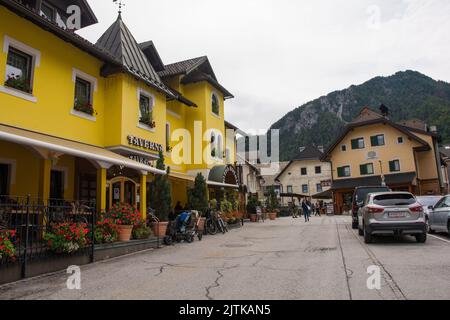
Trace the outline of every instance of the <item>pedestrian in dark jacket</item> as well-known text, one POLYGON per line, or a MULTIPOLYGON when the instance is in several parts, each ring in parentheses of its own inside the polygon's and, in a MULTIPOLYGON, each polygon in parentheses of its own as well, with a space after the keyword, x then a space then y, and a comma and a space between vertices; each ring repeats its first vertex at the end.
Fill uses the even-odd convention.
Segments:
POLYGON ((310 208, 305 200, 303 200, 302 203, 302 208, 305 220, 305 222, 309 222, 310 220, 310 208))

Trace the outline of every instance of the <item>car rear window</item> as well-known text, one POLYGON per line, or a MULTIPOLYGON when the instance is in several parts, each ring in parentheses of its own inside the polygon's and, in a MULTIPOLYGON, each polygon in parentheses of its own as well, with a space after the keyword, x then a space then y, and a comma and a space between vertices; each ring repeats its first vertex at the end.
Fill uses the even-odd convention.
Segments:
POLYGON ((372 193, 383 192, 388 192, 390 191, 389 188, 377 187, 379 188, 373 187, 375 188, 366 188, 357 190, 356 195, 356 201, 365 201, 368 194, 372 193))
POLYGON ((402 206, 411 205, 417 202, 413 195, 405 194, 384 194, 386 195, 381 195, 375 196, 373 201, 375 205, 386 206, 402 206))

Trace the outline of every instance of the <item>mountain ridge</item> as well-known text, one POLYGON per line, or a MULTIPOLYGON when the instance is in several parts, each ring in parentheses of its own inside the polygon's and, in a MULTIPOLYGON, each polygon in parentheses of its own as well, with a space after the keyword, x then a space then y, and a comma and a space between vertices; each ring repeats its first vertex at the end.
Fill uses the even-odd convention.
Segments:
POLYGON ((328 146, 339 131, 343 129, 346 124, 352 121, 363 107, 369 107, 375 111, 382 103, 390 109, 392 120, 397 121, 415 118, 423 120, 430 125, 437 126, 444 142, 450 142, 450 84, 440 80, 435 80, 419 72, 411 70, 397 72, 393 75, 385 77, 381 76, 375 77, 359 85, 352 85, 346 89, 337 90, 306 103, 289 112, 283 117, 272 125, 270 129, 280 129, 280 159, 284 161, 289 160, 297 154, 300 147, 310 144, 328 146))

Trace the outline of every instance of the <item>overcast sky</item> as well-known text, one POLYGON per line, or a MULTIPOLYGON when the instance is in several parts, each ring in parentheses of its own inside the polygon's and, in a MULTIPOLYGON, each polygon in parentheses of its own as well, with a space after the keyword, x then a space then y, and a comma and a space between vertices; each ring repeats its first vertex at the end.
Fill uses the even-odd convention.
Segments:
MULTIPOLYGON (((359 84, 379 75, 387 76, 402 70, 410 69, 419 71, 436 79, 450 82, 450 0, 210 0, 125 0, 123 19, 139 42, 153 40, 165 64, 204 55, 208 55, 219 81, 237 97, 226 102, 226 119, 243 129, 265 129, 294 108, 330 92, 346 88, 353 84, 359 84)), ((100 23, 79 32, 94 43, 117 17, 117 9, 112 0, 89 0, 100 23)))

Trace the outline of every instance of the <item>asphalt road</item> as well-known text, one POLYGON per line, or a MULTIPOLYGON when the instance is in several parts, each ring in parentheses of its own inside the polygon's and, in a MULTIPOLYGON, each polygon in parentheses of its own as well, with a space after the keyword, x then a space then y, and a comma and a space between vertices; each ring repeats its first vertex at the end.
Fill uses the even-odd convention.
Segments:
POLYGON ((426 244, 418 244, 412 237, 379 239, 368 247, 351 227, 349 217, 314 217, 308 225, 301 219, 295 220, 288 218, 256 224, 247 224, 244 228, 230 231, 227 235, 208 236, 201 242, 162 248, 82 267, 81 290, 70 290, 66 288, 67 274, 61 273, 24 281, 14 284, 0 287, 0 299, 174 299, 179 300, 203 299, 246 300, 273 299, 277 300, 322 299, 355 300, 376 299, 450 299, 450 238, 445 235, 431 236, 426 244), (377 265, 381 273, 381 290, 371 290, 367 289, 367 267, 377 265))

